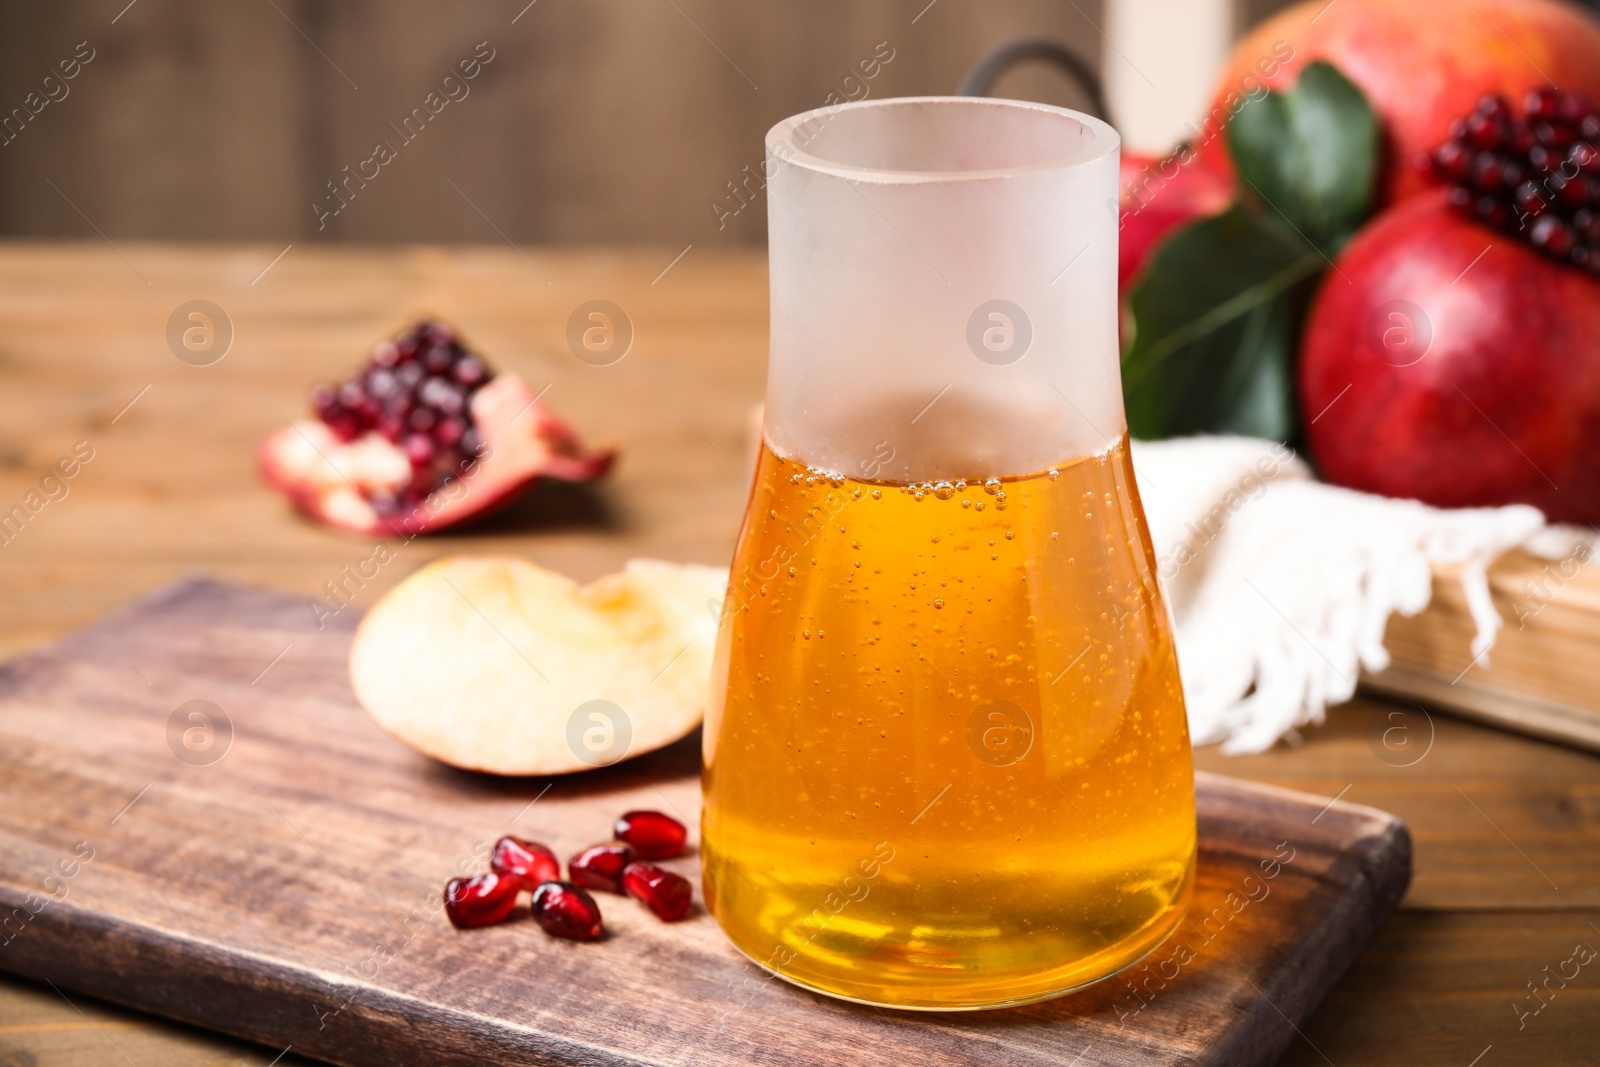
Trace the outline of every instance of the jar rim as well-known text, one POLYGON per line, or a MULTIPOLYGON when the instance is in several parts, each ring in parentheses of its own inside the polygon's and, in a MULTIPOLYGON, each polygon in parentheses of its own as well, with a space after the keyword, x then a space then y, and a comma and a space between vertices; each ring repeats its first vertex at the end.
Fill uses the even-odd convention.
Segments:
POLYGON ((821 107, 789 117, 772 126, 765 139, 769 159, 853 181, 886 184, 946 183, 1000 179, 1035 173, 1067 170, 1114 153, 1120 148, 1120 135, 1105 121, 1071 109, 1034 102, 981 97, 943 96, 917 96, 865 100, 821 107), (804 147, 816 139, 816 132, 802 137, 803 131, 825 129, 843 115, 896 110, 927 112, 931 104, 942 110, 951 107, 990 108, 1016 115, 1029 112, 1058 130, 1062 121, 1073 124, 1080 135, 1088 133, 1086 143, 1072 151, 1050 153, 1040 158, 999 167, 919 169, 865 165, 827 157, 804 147))

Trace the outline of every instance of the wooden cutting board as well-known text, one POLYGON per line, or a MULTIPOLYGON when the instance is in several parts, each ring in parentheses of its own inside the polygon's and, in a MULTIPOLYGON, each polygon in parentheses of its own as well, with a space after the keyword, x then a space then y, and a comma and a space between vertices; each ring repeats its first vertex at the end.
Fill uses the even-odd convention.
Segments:
MULTIPOLYGON (((589 946, 549 939, 527 918, 472 932, 454 931, 439 909, 439 889, 455 867, 477 865, 480 846, 509 830, 548 842, 562 856, 605 836, 613 817, 629 807, 661 808, 698 821, 697 738, 611 769, 565 778, 504 780, 456 772, 421 757, 379 732, 354 703, 344 675, 352 615, 338 615, 319 631, 304 600, 203 580, 181 581, 0 671, 0 969, 339 1064, 837 1064, 929 1067, 962 1064, 1272 1064, 1404 892, 1410 876, 1410 835, 1395 818, 1375 810, 1204 774, 1198 777, 1201 858, 1196 902, 1187 923, 1144 964, 1085 992, 1020 1009, 953 1015, 898 1013, 834 1001, 773 980, 736 953, 699 907, 688 922, 664 926, 631 901, 603 897, 609 938, 589 946), (209 738, 189 715, 194 700, 215 704, 209 738)), ((699 881, 693 855, 668 864, 699 881)))

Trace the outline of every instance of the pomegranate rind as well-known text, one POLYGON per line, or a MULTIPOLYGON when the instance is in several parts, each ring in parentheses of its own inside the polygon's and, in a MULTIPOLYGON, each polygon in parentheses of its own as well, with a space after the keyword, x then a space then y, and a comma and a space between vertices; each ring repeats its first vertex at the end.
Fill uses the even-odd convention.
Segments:
POLYGON ((458 478, 410 511, 383 516, 368 502, 366 490, 392 488, 408 475, 409 467, 400 449, 374 431, 351 442, 339 442, 330 429, 315 419, 300 420, 265 437, 258 448, 258 465, 262 479, 304 515, 324 525, 362 535, 413 537, 454 527, 481 518, 509 504, 543 478, 580 483, 604 477, 615 460, 615 446, 586 447, 575 431, 541 404, 527 383, 515 375, 501 374, 472 394, 472 420, 487 444, 483 456, 464 465, 458 478))
POLYGON ((382 729, 431 758, 461 768, 503 775, 569 774, 641 755, 683 738, 702 721, 709 694, 716 619, 727 577, 721 568, 647 560, 631 560, 623 571, 585 586, 524 560, 501 557, 453 557, 434 562, 406 579, 376 603, 359 625, 350 654, 350 678, 358 701, 382 729))

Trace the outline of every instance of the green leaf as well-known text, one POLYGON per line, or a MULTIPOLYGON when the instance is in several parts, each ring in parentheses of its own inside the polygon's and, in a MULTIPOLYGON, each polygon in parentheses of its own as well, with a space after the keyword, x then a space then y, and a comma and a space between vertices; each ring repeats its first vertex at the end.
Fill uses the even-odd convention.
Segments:
POLYGON ((1329 257, 1339 250, 1371 211, 1378 154, 1378 121, 1361 91, 1334 67, 1320 60, 1303 69, 1294 88, 1287 93, 1269 92, 1247 101, 1229 124, 1228 143, 1240 177, 1270 211, 1278 213, 1329 257))
POLYGON ((1284 440, 1294 435, 1294 358, 1304 300, 1312 281, 1327 264, 1321 253, 1274 217, 1237 205, 1222 214, 1187 225, 1159 245, 1129 298, 1136 331, 1123 362, 1124 390, 1130 433, 1144 439, 1208 432, 1238 433, 1284 440))
POLYGON ((1229 125, 1229 146, 1247 198, 1225 213, 1182 226, 1158 246, 1129 296, 1134 332, 1122 366, 1130 432, 1148 438, 1197 433, 1238 433, 1287 440, 1296 434, 1294 387, 1299 336, 1309 293, 1323 270, 1373 209, 1379 126, 1361 91, 1329 64, 1318 62, 1305 67, 1291 92, 1267 92, 1246 102, 1229 125))

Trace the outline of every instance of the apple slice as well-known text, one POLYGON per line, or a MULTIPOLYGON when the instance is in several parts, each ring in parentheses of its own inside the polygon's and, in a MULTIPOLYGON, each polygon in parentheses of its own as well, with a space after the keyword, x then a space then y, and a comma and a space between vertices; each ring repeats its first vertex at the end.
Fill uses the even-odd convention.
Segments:
POLYGON ((708 697, 712 654, 727 572, 721 568, 638 559, 587 587, 524 560, 500 557, 451 557, 432 563, 406 579, 375 604, 357 629, 350 657, 350 679, 359 702, 384 730, 427 755, 456 767, 505 775, 559 774, 603 766, 662 747, 685 736, 701 722, 708 697))

